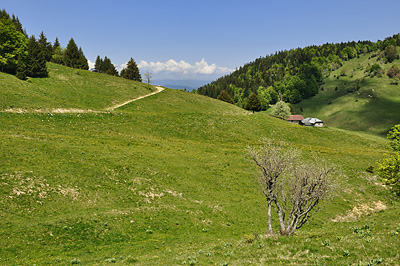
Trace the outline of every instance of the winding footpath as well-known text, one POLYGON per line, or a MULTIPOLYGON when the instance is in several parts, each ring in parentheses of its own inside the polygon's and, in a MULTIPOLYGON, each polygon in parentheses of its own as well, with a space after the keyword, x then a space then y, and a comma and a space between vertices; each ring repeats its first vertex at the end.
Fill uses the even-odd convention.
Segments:
POLYGON ((162 92, 164 89, 164 88, 157 86, 156 88, 157 90, 149 94, 132 99, 127 101, 120 104, 118 104, 108 108, 106 108, 107 111, 111 111, 118 108, 135 101, 145 98, 158 93, 162 92))
POLYGON ((157 90, 151 93, 132 99, 131 99, 120 104, 119 104, 106 108, 105 111, 101 111, 88 109, 81 109, 73 108, 69 109, 63 108, 43 109, 27 110, 19 108, 10 108, 0 112, 17 113, 103 113, 111 111, 135 101, 154 95, 159 93, 163 91, 165 89, 156 85, 157 90))

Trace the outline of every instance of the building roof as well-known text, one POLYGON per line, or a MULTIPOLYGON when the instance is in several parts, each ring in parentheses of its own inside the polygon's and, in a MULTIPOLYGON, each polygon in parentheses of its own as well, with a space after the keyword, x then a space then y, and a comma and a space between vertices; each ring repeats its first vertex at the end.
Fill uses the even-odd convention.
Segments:
POLYGON ((323 121, 317 118, 312 118, 308 117, 304 119, 303 118, 302 123, 305 125, 314 125, 316 123, 323 123, 323 121))
POLYGON ((291 115, 288 119, 288 120, 293 121, 294 120, 301 121, 305 118, 301 115, 291 115))

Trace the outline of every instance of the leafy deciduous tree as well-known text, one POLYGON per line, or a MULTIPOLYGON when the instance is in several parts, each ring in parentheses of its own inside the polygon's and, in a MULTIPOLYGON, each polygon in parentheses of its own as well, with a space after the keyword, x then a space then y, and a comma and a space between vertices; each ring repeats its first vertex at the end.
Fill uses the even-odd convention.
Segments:
POLYGON ((391 154, 382 160, 379 164, 378 169, 377 169, 382 180, 385 183, 392 186, 392 190, 395 194, 400 196, 400 123, 391 129, 388 134, 387 138, 392 140, 390 144, 391 154))
POLYGON ((63 64, 64 56, 64 50, 61 46, 57 37, 56 37, 55 41, 52 47, 52 56, 51 60, 53 63, 62 64, 63 64))
POLYGON ((6 16, 3 16, 0 20, 0 70, 11 74, 15 74, 17 69, 18 59, 24 60, 27 51, 28 41, 24 34, 18 31, 17 30, 10 19, 6 16))
POLYGON ((395 59, 399 59, 399 56, 397 52, 397 47, 395 45, 389 44, 385 49, 385 56, 389 63, 393 62, 395 59))
POLYGON ((145 82, 147 83, 148 87, 148 89, 150 89, 150 85, 152 82, 152 78, 153 78, 151 73, 148 71, 144 74, 145 76, 145 82))
POLYGON ((271 109, 271 115, 278 118, 285 120, 290 116, 291 112, 290 108, 285 102, 281 101, 278 101, 271 109))

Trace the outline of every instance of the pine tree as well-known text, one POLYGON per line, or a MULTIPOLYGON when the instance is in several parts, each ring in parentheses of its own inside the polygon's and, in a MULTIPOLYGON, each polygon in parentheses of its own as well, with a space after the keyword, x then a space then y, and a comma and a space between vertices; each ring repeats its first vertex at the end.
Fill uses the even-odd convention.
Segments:
POLYGON ((78 48, 73 38, 71 38, 68 44, 64 53, 64 64, 69 67, 76 68, 77 65, 79 65, 79 61, 81 56, 78 48))
POLYGON ((59 42, 58 38, 57 36, 52 47, 53 55, 54 53, 54 51, 58 48, 56 47, 60 47, 61 46, 59 42))
POLYGON ((38 43, 41 51, 44 55, 46 61, 49 62, 51 61, 52 57, 52 46, 50 42, 47 42, 47 39, 43 31, 42 31, 39 37, 38 43))
POLYGON ((103 63, 103 61, 100 57, 99 55, 98 55, 95 62, 95 66, 94 67, 96 71, 101 72, 103 63))
POLYGON ((88 62, 88 61, 85 56, 83 52, 81 46, 79 49, 79 55, 80 55, 79 59, 77 63, 77 67, 76 68, 87 70, 89 69, 88 62))
POLYGON ((107 73, 108 70, 112 64, 110 59, 106 56, 105 56, 101 66, 101 69, 100 69, 102 73, 107 73))
POLYGON ((17 67, 16 72, 16 77, 21 80, 26 80, 26 75, 27 67, 25 62, 26 60, 25 56, 24 56, 20 54, 18 57, 17 67))
POLYGON ((24 34, 25 36, 26 38, 27 36, 25 29, 23 29, 22 24, 19 19, 20 18, 16 17, 13 15, 11 19, 13 23, 15 26, 16 30, 24 34))
POLYGON ((101 71, 103 73, 105 73, 109 75, 118 75, 118 72, 115 67, 112 63, 110 59, 105 56, 105 57, 102 64, 101 71))
POLYGON ((220 94, 217 98, 219 100, 232 104, 234 104, 234 102, 232 98, 230 96, 226 91, 227 90, 222 90, 220 94))
POLYGON ((254 93, 252 93, 250 97, 249 97, 245 107, 246 111, 247 110, 253 111, 253 113, 256 111, 260 111, 261 109, 261 104, 259 100, 257 95, 254 93))
POLYGON ((137 81, 141 82, 142 81, 141 76, 139 72, 139 69, 136 63, 133 59, 134 58, 130 58, 129 62, 127 63, 127 67, 122 70, 121 73, 121 77, 128 79, 137 81))
POLYGON ((41 50, 39 45, 37 41, 36 40, 35 36, 32 35, 29 40, 28 45, 27 71, 27 75, 31 77, 46 77, 49 75, 48 74, 45 57, 41 50))

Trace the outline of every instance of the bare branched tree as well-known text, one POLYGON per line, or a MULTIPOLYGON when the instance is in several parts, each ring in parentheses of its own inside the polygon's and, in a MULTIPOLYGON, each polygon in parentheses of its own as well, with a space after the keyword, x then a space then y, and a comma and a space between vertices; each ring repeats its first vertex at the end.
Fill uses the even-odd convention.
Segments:
POLYGON ((145 75, 145 82, 147 83, 148 87, 149 90, 150 88, 150 84, 151 86, 153 76, 152 75, 148 70, 144 75, 145 75))
POLYGON ((296 229, 300 228, 331 199, 333 198, 336 183, 333 175, 335 168, 317 159, 310 162, 304 162, 300 160, 299 152, 282 142, 277 142, 271 139, 266 139, 261 149, 254 148, 249 148, 249 154, 260 170, 261 172, 257 179, 265 196, 268 203, 268 229, 269 233, 273 233, 272 226, 272 218, 271 209, 273 208, 278 215, 280 226, 280 233, 283 235, 293 235, 296 229))

